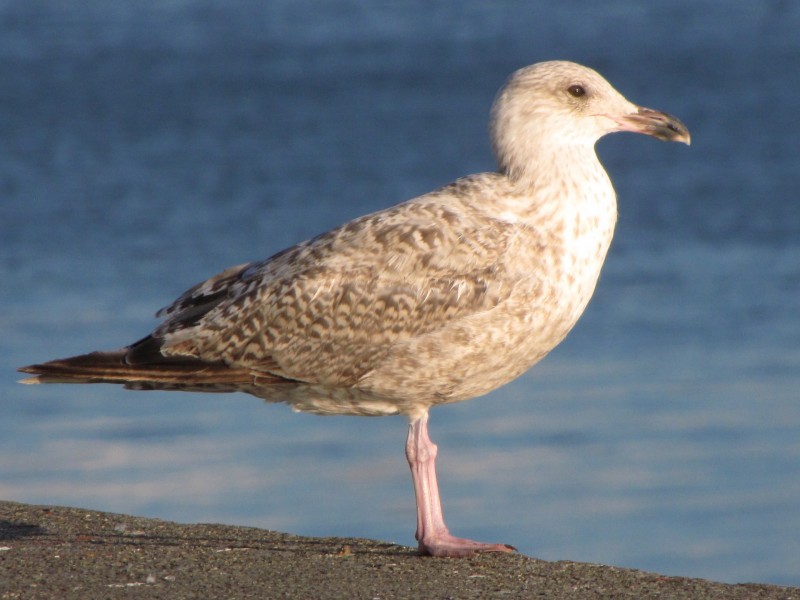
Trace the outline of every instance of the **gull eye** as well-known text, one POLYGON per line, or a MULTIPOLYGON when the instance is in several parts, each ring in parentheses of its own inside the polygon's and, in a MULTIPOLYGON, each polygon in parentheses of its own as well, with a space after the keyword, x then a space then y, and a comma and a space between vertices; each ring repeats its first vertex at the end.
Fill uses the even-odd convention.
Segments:
POLYGON ((574 98, 580 98, 586 95, 586 90, 582 85, 578 84, 573 84, 567 88, 567 92, 574 98))

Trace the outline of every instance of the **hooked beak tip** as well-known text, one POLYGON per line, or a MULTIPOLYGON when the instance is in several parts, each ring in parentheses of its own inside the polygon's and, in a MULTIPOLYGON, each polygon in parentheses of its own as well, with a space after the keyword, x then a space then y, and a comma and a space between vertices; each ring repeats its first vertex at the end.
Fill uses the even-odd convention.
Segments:
POLYGON ((618 131, 626 131, 644 134, 666 141, 682 142, 689 146, 691 142, 690 132, 684 123, 674 116, 664 112, 642 107, 638 107, 637 111, 618 117, 611 117, 618 124, 618 131))

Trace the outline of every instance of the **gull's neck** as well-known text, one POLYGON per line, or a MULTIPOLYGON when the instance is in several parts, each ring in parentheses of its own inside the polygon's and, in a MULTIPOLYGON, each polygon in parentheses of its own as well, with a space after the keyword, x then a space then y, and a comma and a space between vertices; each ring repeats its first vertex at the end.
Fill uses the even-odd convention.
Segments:
POLYGON ((515 156, 516 160, 505 168, 501 164, 501 170, 515 191, 506 198, 510 205, 505 208, 507 216, 514 212, 516 221, 534 220, 544 217, 560 214, 562 219, 579 218, 583 215, 598 215, 603 223, 602 228, 612 227, 616 217, 616 198, 612 184, 597 156, 592 144, 563 143, 547 146, 547 152, 529 152, 523 161, 521 155, 515 156))
POLYGON ((596 180, 600 171, 605 176, 605 171, 598 159, 593 144, 581 143, 554 143, 538 148, 530 148, 528 152, 510 157, 506 164, 500 163, 500 172, 504 174, 519 188, 549 186, 554 180, 568 184, 572 182, 578 184, 582 182, 596 180))

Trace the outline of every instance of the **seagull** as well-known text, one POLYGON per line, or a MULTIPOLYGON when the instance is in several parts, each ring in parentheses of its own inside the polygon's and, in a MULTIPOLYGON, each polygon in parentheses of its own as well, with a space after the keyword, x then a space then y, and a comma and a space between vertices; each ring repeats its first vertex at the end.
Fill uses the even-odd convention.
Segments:
POLYGON ((475 398, 512 381, 549 353, 570 332, 591 298, 613 235, 617 213, 615 191, 593 148, 599 138, 609 133, 627 131, 690 144, 689 130, 677 117, 630 103, 595 70, 570 62, 550 60, 515 71, 499 92, 491 108, 490 133, 498 170, 466 176, 424 195, 356 219, 262 260, 232 267, 191 288, 156 315, 163 319, 151 334, 121 350, 96 352, 19 368, 32 375, 22 383, 113 383, 137 390, 242 391, 310 413, 376 416, 403 414, 409 418, 406 454, 413 480, 417 510, 416 537, 420 554, 447 557, 516 550, 511 545, 473 541, 451 535, 444 521, 435 468, 437 449, 428 434, 428 413, 433 406, 475 398))

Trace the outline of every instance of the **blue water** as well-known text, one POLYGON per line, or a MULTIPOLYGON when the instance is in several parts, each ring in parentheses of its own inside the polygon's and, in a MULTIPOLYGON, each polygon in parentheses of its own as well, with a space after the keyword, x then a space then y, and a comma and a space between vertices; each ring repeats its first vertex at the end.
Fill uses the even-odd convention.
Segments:
POLYGON ((77 506, 178 520, 247 524, 304 534, 362 536, 412 544, 415 512, 404 450, 405 419, 324 418, 298 414, 245 396, 130 392, 110 386, 18 386, 17 365, 130 343, 154 327, 153 313, 187 287, 229 265, 260 258, 360 214, 412 197, 465 174, 494 168, 486 134, 488 105, 507 75, 520 66, 548 58, 572 59, 596 67, 633 101, 679 115, 693 131, 691 148, 626 134, 604 139, 598 148, 619 193, 620 223, 595 299, 571 336, 533 371, 484 398, 432 411, 432 436, 440 445, 440 478, 447 520, 456 534, 509 543, 535 557, 597 562, 733 582, 756 581, 800 585, 800 221, 798 151, 800 3, 776 1, 560 2, 361 3, 357 2, 148 0, 59 3, 25 0, 0 6, 0 498, 77 506))

